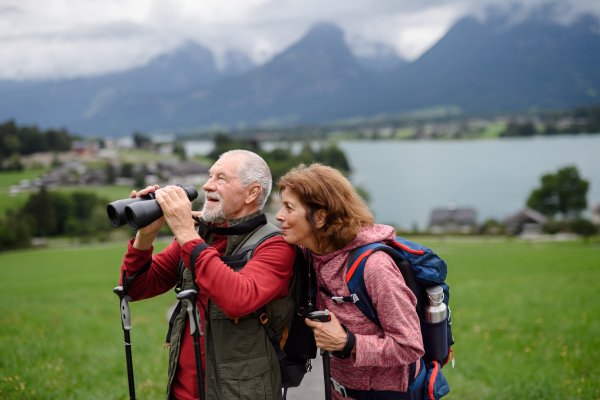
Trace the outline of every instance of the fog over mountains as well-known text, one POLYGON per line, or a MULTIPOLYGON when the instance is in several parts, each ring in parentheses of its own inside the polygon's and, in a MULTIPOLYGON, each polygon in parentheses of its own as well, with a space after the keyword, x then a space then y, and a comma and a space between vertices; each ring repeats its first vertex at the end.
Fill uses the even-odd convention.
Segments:
POLYGON ((569 25, 561 25, 539 13, 515 24, 502 15, 491 15, 483 21, 469 17, 458 21, 440 41, 415 61, 407 63, 383 45, 376 45, 356 57, 350 50, 339 27, 326 23, 317 24, 299 41, 263 65, 255 67, 243 53, 230 53, 225 58, 225 65, 218 70, 211 52, 195 42, 186 42, 174 52, 157 57, 144 66, 123 72, 85 78, 58 81, 24 82, 0 81, 0 121, 14 119, 20 124, 36 124, 42 127, 65 127, 80 134, 117 136, 130 135, 135 129, 144 132, 189 130, 218 125, 230 127, 323 122, 346 118, 398 113, 441 106, 459 107, 464 113, 559 108, 600 102, 600 23, 596 17, 583 15, 569 25))

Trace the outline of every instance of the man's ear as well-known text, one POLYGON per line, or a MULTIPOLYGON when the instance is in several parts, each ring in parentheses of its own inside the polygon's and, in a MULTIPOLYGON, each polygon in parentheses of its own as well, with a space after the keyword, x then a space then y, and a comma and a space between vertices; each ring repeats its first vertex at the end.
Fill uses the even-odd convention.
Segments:
POLYGON ((315 226, 317 229, 321 229, 325 224, 326 217, 326 213, 324 209, 320 209, 315 212, 314 216, 315 226))
POLYGON ((250 204, 253 202, 255 202, 260 193, 261 188, 260 185, 256 184, 249 187, 248 190, 245 201, 246 204, 250 204))

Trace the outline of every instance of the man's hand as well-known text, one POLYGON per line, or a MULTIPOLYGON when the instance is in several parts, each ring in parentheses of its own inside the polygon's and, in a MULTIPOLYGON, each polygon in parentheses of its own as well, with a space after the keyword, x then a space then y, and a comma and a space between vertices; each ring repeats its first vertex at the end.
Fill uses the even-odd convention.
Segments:
POLYGON ((312 328, 314 334, 317 347, 327 351, 340 351, 344 349, 347 339, 347 334, 341 325, 339 321, 333 312, 326 310, 330 315, 332 319, 328 322, 313 321, 308 318, 305 319, 305 323, 312 328))
MULTIPOLYGON (((140 250, 146 250, 151 248, 154 241, 158 233, 163 226, 165 221, 165 217, 161 217, 147 226, 138 230, 135 241, 134 242, 133 247, 140 250)), ((149 186, 137 192, 135 190, 130 194, 130 198, 141 197, 150 193, 155 192, 159 189, 159 185, 152 185, 154 186, 149 186)))
POLYGON ((156 199, 162 210, 165 219, 171 230, 175 236, 180 246, 189 241, 199 237, 195 229, 194 220, 192 219, 191 204, 185 191, 181 187, 173 186, 167 186, 156 193, 156 199))

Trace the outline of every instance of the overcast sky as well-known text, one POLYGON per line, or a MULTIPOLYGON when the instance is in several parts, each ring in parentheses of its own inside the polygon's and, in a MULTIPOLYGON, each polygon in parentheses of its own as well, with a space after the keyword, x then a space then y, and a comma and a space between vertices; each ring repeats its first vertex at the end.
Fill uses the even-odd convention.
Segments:
MULTIPOLYGON (((125 69, 144 64, 152 57, 175 48, 186 39, 192 39, 213 51, 219 61, 227 50, 243 51, 257 63, 264 62, 302 37, 314 22, 327 21, 334 22, 346 32, 346 39, 356 52, 366 51, 368 43, 376 42, 385 43, 406 59, 415 59, 441 38, 454 22, 466 15, 484 16, 486 8, 492 6, 507 9, 507 0, 43 0, 0 0, 0 79, 23 79, 75 77, 125 69)), ((562 6, 561 17, 567 18, 577 13, 588 11, 600 15, 600 0, 567 0, 562 6)), ((529 8, 541 4, 541 0, 519 1, 523 6, 520 11, 514 13, 516 19, 529 8)))

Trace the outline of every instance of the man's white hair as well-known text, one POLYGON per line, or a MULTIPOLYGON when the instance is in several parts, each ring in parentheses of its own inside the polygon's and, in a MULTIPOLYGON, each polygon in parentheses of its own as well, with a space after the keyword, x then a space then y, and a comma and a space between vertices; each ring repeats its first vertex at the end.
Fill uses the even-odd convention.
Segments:
POLYGON ((260 210, 263 208, 268 198, 272 188, 272 176, 269 167, 262 157, 250 151, 237 149, 225 152, 219 156, 219 159, 231 156, 237 156, 241 157, 241 162, 237 172, 237 176, 240 180, 243 188, 245 188, 255 183, 259 184, 261 188, 257 201, 260 210))

